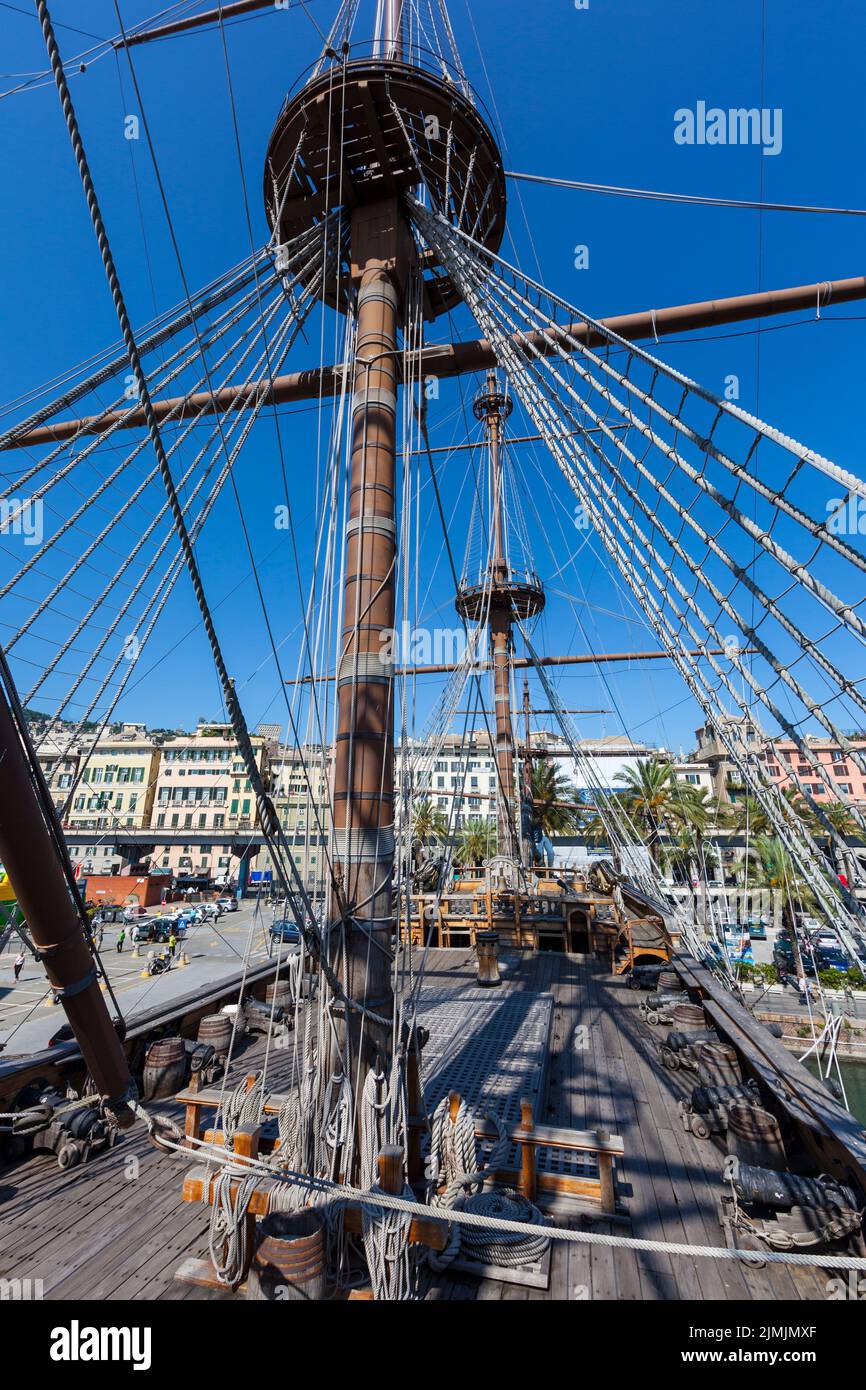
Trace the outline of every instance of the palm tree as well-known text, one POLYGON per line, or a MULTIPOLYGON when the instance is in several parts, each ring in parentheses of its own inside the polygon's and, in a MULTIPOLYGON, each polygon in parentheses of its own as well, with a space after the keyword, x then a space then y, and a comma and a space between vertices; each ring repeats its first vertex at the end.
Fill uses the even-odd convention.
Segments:
POLYGON ((705 789, 701 789, 704 796, 689 808, 689 797, 684 800, 683 819, 665 854, 670 867, 679 869, 686 879, 692 896, 694 923, 698 922, 698 881, 705 879, 708 866, 718 860, 718 852, 713 844, 707 844, 704 837, 710 825, 710 808, 702 798, 707 795, 705 789), (689 819, 689 813, 693 815, 694 819, 689 819))
POLYGON ((707 843, 714 833, 728 828, 731 823, 730 806, 714 797, 703 787, 686 786, 681 788, 680 802, 674 813, 681 827, 693 837, 698 876, 703 877, 706 865, 710 862, 718 862, 719 856, 715 846, 707 843))
POLYGON ((496 853, 496 827, 492 820, 469 819, 459 831, 454 850, 454 860, 463 867, 479 867, 485 859, 496 853))
POLYGON ((782 921, 792 945, 793 958, 798 981, 805 978, 797 930, 795 902, 813 909, 815 905, 814 896, 798 874, 790 855, 779 840, 768 836, 760 835, 755 837, 746 852, 746 860, 740 871, 744 877, 747 873, 754 884, 780 892, 782 900, 782 921))
POLYGON ((673 768, 670 764, 653 760, 638 759, 634 766, 616 774, 616 780, 624 783, 623 801, 632 819, 643 833, 651 858, 658 868, 661 864, 661 833, 680 818, 683 788, 676 781, 673 768))
POLYGON ((547 757, 540 757, 533 760, 531 772, 531 796, 534 820, 546 835, 568 834, 577 828, 582 818, 582 806, 578 800, 574 786, 556 763, 547 757))
POLYGON ((731 805, 731 819, 732 825, 737 831, 746 833, 750 836, 768 836, 772 834, 773 827, 770 818, 760 802, 752 796, 747 796, 742 800, 731 805))
MULTIPOLYGON (((843 842, 848 838, 862 836, 863 830, 851 813, 850 808, 841 802, 837 801, 822 807, 824 815, 843 842)), ((838 848, 832 836, 828 836, 828 857, 834 872, 838 876, 840 872, 839 855, 838 848)), ((852 882, 851 865, 851 857, 847 850, 842 852, 842 870, 850 886, 852 882)), ((827 828, 819 825, 817 829, 819 834, 827 828)))
POLYGON ((416 804, 413 820, 413 831, 416 838, 424 844, 431 840, 442 843, 447 837, 449 828, 447 816, 441 809, 433 807, 429 798, 424 798, 416 804))

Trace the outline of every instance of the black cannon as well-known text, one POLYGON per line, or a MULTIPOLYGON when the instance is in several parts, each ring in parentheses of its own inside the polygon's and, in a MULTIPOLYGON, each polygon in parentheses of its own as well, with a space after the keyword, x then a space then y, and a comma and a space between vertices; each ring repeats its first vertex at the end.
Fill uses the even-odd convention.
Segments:
POLYGON ((728 1110, 733 1104, 750 1104, 758 1107, 761 1103, 760 1093, 756 1082, 751 1079, 740 1084, 719 1086, 698 1086, 693 1089, 690 1100, 679 1102, 684 1129, 700 1139, 708 1139, 712 1133, 723 1133, 727 1130, 728 1110))

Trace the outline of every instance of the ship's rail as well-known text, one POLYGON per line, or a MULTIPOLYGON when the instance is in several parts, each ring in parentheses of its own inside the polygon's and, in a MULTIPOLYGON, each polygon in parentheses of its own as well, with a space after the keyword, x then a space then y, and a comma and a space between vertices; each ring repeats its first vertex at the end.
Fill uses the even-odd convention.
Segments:
POLYGON ((671 963, 687 988, 701 994, 704 1009, 711 1021, 736 1050, 744 1063, 770 1091, 787 1112, 815 1159, 820 1171, 830 1173, 841 1182, 855 1182, 866 1198, 866 1133, 855 1117, 832 1097, 822 1084, 704 967, 688 954, 678 954, 671 963))

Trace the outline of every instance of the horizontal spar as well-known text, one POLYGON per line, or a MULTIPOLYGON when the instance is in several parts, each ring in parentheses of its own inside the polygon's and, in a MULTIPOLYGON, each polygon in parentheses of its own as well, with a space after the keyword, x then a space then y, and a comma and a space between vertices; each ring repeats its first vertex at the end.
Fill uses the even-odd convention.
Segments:
MULTIPOLYGON (((600 320, 602 326, 630 341, 652 339, 683 332, 854 301, 866 298, 866 275, 850 278, 639 312, 600 320)), ((83 434, 99 434, 114 428, 144 428, 143 412, 137 408, 124 412, 108 411, 98 415, 43 425, 8 442, 7 449, 59 442, 83 434)), ((468 374, 496 365, 495 353, 486 338, 463 343, 426 346, 420 354, 421 375, 443 379, 468 374)), ((152 402, 159 422, 172 414, 177 420, 244 408, 256 402, 261 383, 152 402)), ((345 369, 338 364, 275 377, 263 402, 278 405, 335 396, 342 388, 345 369)), ((592 347, 606 340, 582 321, 561 327, 560 334, 592 347)), ((539 353, 548 357, 571 347, 566 340, 555 347, 542 333, 521 334, 520 343, 530 342, 539 353)))
POLYGON ((184 33, 200 27, 216 23, 222 24, 225 20, 274 7, 274 0, 232 0, 234 1, 179 20, 126 35, 113 41, 113 47, 117 49, 126 48, 184 33))
MULTIPOLYGON (((587 654, 543 657, 537 660, 525 657, 512 659, 509 664, 513 669, 587 664, 591 665, 633 661, 670 660, 669 654, 663 651, 587 654)), ((462 663, 441 664, 394 667, 394 677, 422 675, 450 674, 459 669, 462 663)), ((684 656, 696 658, 727 656, 726 649, 706 649, 700 648, 686 651, 684 656)), ((492 669, 492 662, 478 662, 469 667, 470 672, 480 672, 492 669)), ((307 676, 286 681, 289 686, 312 684, 313 678, 307 676)), ((317 679, 333 681, 335 675, 327 675, 317 679)))

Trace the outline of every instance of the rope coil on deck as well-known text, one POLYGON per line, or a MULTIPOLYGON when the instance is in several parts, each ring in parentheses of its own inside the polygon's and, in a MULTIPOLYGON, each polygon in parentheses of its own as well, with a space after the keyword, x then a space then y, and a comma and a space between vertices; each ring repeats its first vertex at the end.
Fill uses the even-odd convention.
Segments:
POLYGON ((498 1136, 484 1168, 480 1168, 475 1137, 475 1118, 462 1098, 454 1119, 450 1113, 450 1097, 445 1097, 438 1105, 432 1120, 430 1157, 428 1161, 431 1205, 487 1218, 494 1226, 499 1217, 523 1228, 520 1234, 500 1228, 494 1237, 481 1230, 464 1230, 459 1223, 452 1225, 448 1243, 442 1252, 428 1251, 428 1263, 437 1273, 446 1270, 461 1254, 484 1264, 517 1267, 540 1260, 549 1248, 548 1234, 527 1233, 526 1226, 541 1227, 545 1223, 542 1214, 534 1204, 513 1189, 483 1192, 485 1178, 495 1173, 506 1158, 509 1142, 505 1128, 497 1116, 486 1116, 496 1127, 498 1136), (442 1192, 436 1192, 435 1187, 440 1175, 446 1184, 442 1192))

